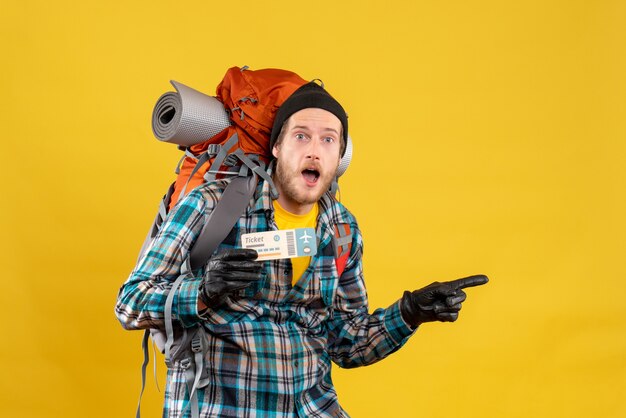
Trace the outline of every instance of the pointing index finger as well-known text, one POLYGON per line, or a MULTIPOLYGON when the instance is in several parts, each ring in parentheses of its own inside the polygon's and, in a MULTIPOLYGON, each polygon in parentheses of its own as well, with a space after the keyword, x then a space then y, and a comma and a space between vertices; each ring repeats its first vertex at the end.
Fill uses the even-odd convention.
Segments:
POLYGON ((486 284, 489 280, 487 276, 483 275, 475 275, 455 280, 448 282, 448 284, 456 290, 465 288, 478 286, 486 284))

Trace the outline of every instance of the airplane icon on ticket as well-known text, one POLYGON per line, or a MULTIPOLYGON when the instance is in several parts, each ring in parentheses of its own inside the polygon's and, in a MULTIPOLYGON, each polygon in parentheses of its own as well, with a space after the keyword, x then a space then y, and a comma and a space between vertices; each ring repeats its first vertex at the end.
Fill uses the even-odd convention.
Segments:
POLYGON ((299 239, 304 240, 304 244, 308 244, 310 239, 313 238, 312 236, 308 235, 306 231, 304 233, 299 239))

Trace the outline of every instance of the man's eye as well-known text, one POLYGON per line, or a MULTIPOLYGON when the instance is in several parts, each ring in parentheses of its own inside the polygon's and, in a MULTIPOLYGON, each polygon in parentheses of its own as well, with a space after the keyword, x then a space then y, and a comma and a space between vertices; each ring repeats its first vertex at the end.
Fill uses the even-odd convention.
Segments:
POLYGON ((330 143, 334 142, 335 139, 332 137, 326 137, 322 140, 326 143, 330 143))
POLYGON ((299 133, 295 135, 295 138, 298 140, 302 140, 306 139, 305 135, 301 133, 299 133))

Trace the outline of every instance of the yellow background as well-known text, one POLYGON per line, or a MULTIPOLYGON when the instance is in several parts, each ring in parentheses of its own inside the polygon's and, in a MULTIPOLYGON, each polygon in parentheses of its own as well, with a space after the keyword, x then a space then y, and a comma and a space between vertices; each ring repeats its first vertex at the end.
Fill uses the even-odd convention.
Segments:
MULTIPOLYGON (((334 371, 341 403, 355 417, 626 417, 625 237, 626 121, 626 1, 330 1, 135 1, 131 2, 4 1, 0 15, 2 179, 1 231, 2 309, 0 415, 8 417, 132 417, 139 389, 140 333, 123 331, 112 313, 118 289, 128 275, 180 153, 173 146, 156 142, 150 128, 151 107, 174 79, 211 94, 227 68, 234 65, 288 68, 308 79, 320 78, 348 110, 356 157, 342 182, 342 199, 358 218, 365 237, 365 271, 372 308, 389 305, 406 290, 475 273, 489 274, 489 285, 471 290, 458 323, 425 325, 398 354, 367 368, 334 371)), ((160 415, 161 396, 150 377, 143 410, 146 417, 160 415)))

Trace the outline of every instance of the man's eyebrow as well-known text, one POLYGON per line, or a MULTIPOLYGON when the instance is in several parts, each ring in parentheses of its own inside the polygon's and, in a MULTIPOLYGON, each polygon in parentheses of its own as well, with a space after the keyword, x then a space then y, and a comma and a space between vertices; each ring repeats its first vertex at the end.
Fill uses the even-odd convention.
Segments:
MULTIPOLYGON (((290 128, 291 129, 300 129, 309 130, 311 129, 307 126, 301 125, 297 125, 290 128)), ((331 131, 337 133, 335 134, 339 134, 339 131, 333 128, 327 127, 328 128, 323 128, 324 131, 331 131)))

